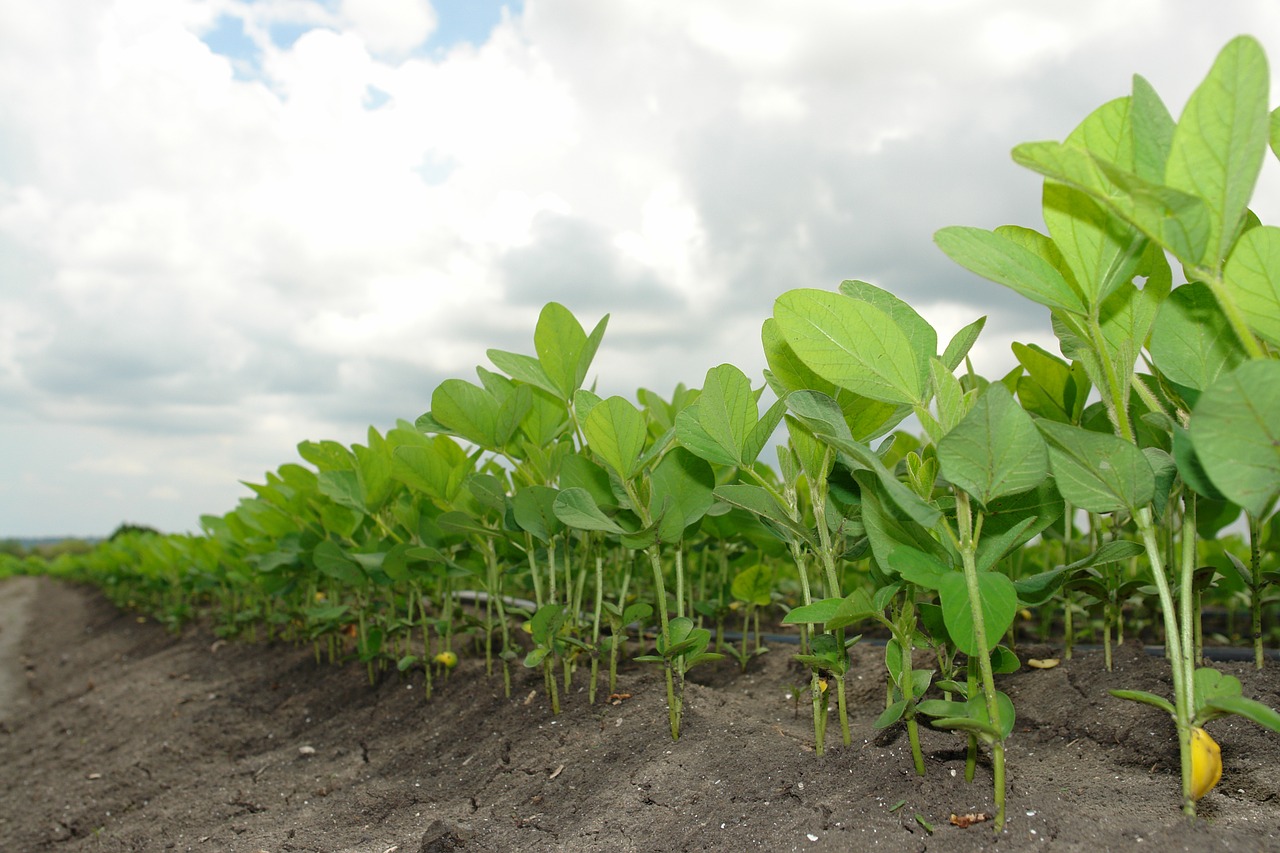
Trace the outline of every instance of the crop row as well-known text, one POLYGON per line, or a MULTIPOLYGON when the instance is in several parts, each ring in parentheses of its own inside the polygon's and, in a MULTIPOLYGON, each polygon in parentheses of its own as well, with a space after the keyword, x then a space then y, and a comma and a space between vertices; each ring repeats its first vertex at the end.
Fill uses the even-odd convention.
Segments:
POLYGON ((967 357, 985 322, 979 318, 945 343, 909 304, 865 281, 845 281, 836 292, 798 288, 781 295, 763 326, 764 388, 729 363, 708 370, 700 389, 602 398, 585 385, 609 318, 587 331, 565 306, 547 304, 534 329, 534 355, 491 350, 476 383, 450 378, 433 390, 429 412, 350 447, 329 440, 298 445, 304 464, 283 464, 227 515, 202 517, 202 536, 127 533, 82 556, 59 558, 50 570, 92 578, 120 602, 148 609, 175 626, 206 612, 223 633, 314 642, 317 656, 354 654, 371 668, 423 669, 427 691, 471 647, 509 687, 513 664, 540 669, 553 710, 576 668, 590 667, 590 702, 602 680, 615 693, 618 661, 633 642, 664 675, 671 736, 679 737, 685 677, 694 665, 731 654, 743 666, 761 652, 761 615, 798 633, 798 660, 809 669, 815 745, 823 754, 832 691, 843 744, 850 744, 843 680, 858 627, 886 636, 886 704, 877 726, 906 725, 920 774, 919 721, 958 733, 991 753, 998 830, 1004 815, 1004 746, 1016 712, 994 677, 1020 664, 1005 644, 1026 607, 1062 624, 1068 654, 1080 613, 1096 615, 1108 653, 1136 612, 1158 620, 1173 676, 1173 697, 1116 691, 1169 712, 1180 731, 1183 807, 1190 815, 1222 767, 1204 723, 1236 713, 1280 732, 1280 715, 1241 695, 1239 682, 1202 665, 1201 599, 1219 582, 1247 606, 1258 666, 1263 666, 1263 610, 1278 579, 1280 464, 1280 228, 1262 225, 1247 207, 1269 145, 1280 157, 1280 112, 1267 112, 1267 63, 1258 42, 1244 36, 1228 44, 1176 122, 1146 81, 1090 114, 1064 142, 1019 145, 1013 159, 1044 175, 1044 233, 1021 227, 942 229, 935 242, 955 262, 1048 308, 1063 356, 1015 342, 1016 369, 994 381, 975 374, 967 357), (1216 539, 1234 521, 1246 540, 1239 554, 1216 539), (929 648, 937 668, 913 669, 912 650, 929 648), (778 436, 776 469, 759 459, 778 436), (634 633, 655 625, 651 644, 634 633))

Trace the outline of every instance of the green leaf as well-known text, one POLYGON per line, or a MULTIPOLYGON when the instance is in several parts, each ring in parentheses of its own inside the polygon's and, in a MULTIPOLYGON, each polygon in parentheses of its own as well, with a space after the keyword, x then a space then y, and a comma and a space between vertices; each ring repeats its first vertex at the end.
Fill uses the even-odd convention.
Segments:
POLYGON ((560 491, 553 503, 553 512, 559 520, 568 526, 577 529, 601 531, 616 534, 622 534, 628 532, 598 507, 589 492, 582 488, 568 488, 560 491))
POLYGON ((654 468, 650 476, 651 491, 650 506, 651 513, 655 518, 662 516, 658 526, 658 535, 662 542, 674 543, 681 540, 686 529, 701 519, 714 503, 713 493, 715 477, 708 463, 683 448, 677 447, 666 454, 654 468))
POLYGON ((1214 485, 1232 501, 1259 517, 1263 517, 1280 490, 1280 361, 1248 361, 1224 376, 1201 395, 1191 418, 1190 435, 1197 456, 1214 485))
POLYGON ((604 332, 608 317, 604 317, 589 338, 572 313, 562 305, 550 301, 541 311, 535 330, 534 343, 539 362, 558 395, 567 402, 581 386, 604 332))
POLYGON ((643 451, 647 432, 643 414, 630 402, 619 396, 613 396, 594 406, 586 417, 583 429, 588 444, 592 451, 624 480, 629 480, 635 475, 638 461, 643 451))
POLYGON ((1036 345, 1026 345, 1014 342, 1011 348, 1019 363, 1027 371, 1027 376, 1019 378, 1017 385, 1018 397, 1026 408, 1035 415, 1065 423, 1075 423, 1079 421, 1091 385, 1080 365, 1071 365, 1036 345))
POLYGON ((840 598, 828 598, 806 605, 802 605, 794 608, 787 613, 782 620, 782 624, 822 624, 832 618, 846 599, 840 598))
POLYGON ((1003 235, 973 227, 951 226, 940 230, 934 234, 935 244, 955 262, 975 273, 1003 285, 1040 304, 1078 314, 1086 314, 1086 308, 1080 296, 1068 283, 1061 273, 1043 258, 1003 235))
POLYGON ((999 642, 1003 635, 1013 623, 1017 610, 1017 592, 1012 581, 1006 576, 997 572, 982 572, 977 575, 986 643, 986 649, 979 649, 977 641, 973 613, 970 606, 968 589, 964 575, 959 572, 952 572, 939 577, 939 595, 948 632, 959 650, 971 656, 990 652, 999 642))
POLYGON ((317 544, 312 555, 316 568, 323 574, 340 582, 353 586, 357 586, 364 582, 365 576, 359 565, 347 557, 342 548, 330 540, 326 539, 317 544))
POLYGON ((925 364, 937 354, 937 333, 929 323, 907 303, 890 292, 861 280, 846 280, 839 285, 839 293, 873 306, 884 312, 905 335, 912 346, 917 364, 925 364))
POLYGON ((1228 260, 1223 273, 1223 284, 1255 333, 1271 345, 1280 347, 1280 228, 1272 226, 1260 226, 1250 230, 1241 236, 1228 260))
POLYGON ((495 449, 498 445, 499 404, 493 395, 485 389, 460 379, 446 379, 433 391, 431 415, 435 420, 466 440, 488 449, 495 449))
POLYGON ((943 563, 934 557, 906 544, 897 544, 889 552, 888 565, 898 572, 904 580, 922 587, 936 590, 941 588, 944 577, 953 574, 952 567, 943 563))
POLYGON ((1110 689, 1109 693, 1117 698, 1134 701, 1154 707, 1164 711, 1172 716, 1176 716, 1173 704, 1163 697, 1142 690, 1110 689))
POLYGON ((1168 186, 1201 197, 1209 208, 1209 236, 1202 254, 1193 261, 1212 269, 1219 269, 1238 233, 1264 158, 1268 133, 1268 67, 1262 47, 1252 37, 1240 36, 1228 43, 1220 53, 1206 78, 1189 98, 1174 132, 1164 180, 1168 186))
POLYGON ((801 360, 819 375, 837 386, 874 399, 896 404, 915 404, 924 402, 927 381, 927 364, 919 363, 913 343, 889 315, 870 303, 831 292, 799 288, 783 294, 775 303, 774 319, 787 342, 801 360))
POLYGON ((897 722, 902 716, 906 710, 907 706, 906 700, 900 699, 887 707, 878 717, 873 724, 873 728, 878 729, 883 729, 897 722))
POLYGON ((546 543, 563 530, 564 524, 555 514, 554 505, 559 492, 555 488, 539 485, 532 485, 518 490, 512 500, 512 510, 517 524, 541 542, 546 543))
POLYGON ((540 362, 534 357, 490 348, 486 354, 492 363, 511 377, 543 390, 563 400, 561 392, 547 375, 540 362))
POLYGON ((397 488, 397 484, 392 472, 391 448, 384 438, 371 425, 368 429, 368 446, 354 445, 352 449, 356 458, 362 505, 366 512, 376 512, 383 508, 391 498, 397 488))
POLYGON ((1189 431, 1179 425, 1175 424, 1172 431, 1172 450, 1178 473, 1184 484, 1201 496, 1217 501, 1226 501, 1227 499, 1210 479, 1201 462, 1192 442, 1189 431))
POLYGON ((1164 177, 1176 124, 1165 105, 1148 81, 1138 75, 1134 75, 1132 96, 1130 100, 1130 122, 1133 141, 1133 170, 1142 179, 1153 182, 1161 181, 1164 177))
POLYGON ((1198 197, 1141 177, 1095 155, 1082 145, 1067 143, 1040 142, 1020 145, 1014 149, 1013 159, 1021 165, 1086 192, 1190 265, 1198 262, 1210 237, 1210 213, 1205 202, 1198 197))
POLYGON ((1258 701, 1239 696, 1227 696, 1205 703, 1200 709, 1196 719, 1206 721, 1222 716, 1233 715, 1244 717, 1274 732, 1280 732, 1280 714, 1268 706, 1258 701))
MULTIPOLYGON (((1098 306, 1117 287, 1131 279, 1146 242, 1145 237, 1082 190, 1046 180, 1043 197, 1043 215, 1051 237, 1071 271, 1088 307, 1098 306)), ((1095 156, 1127 169, 1132 168, 1133 146, 1129 120, 1130 98, 1119 98, 1095 110, 1068 138, 1067 143, 1084 146, 1095 156)))
POLYGON ((1155 489, 1155 477, 1148 460, 1136 446, 1114 435, 1094 432, 1070 425, 1041 420, 1037 425, 1048 441, 1051 468, 1059 491, 1067 501, 1090 512, 1108 513, 1123 509, 1135 510, 1151 502, 1155 489))
POLYGON ((943 476, 978 500, 984 506, 996 498, 1032 489, 1047 477, 1049 461, 1046 446, 1030 416, 1015 401, 1007 389, 1000 382, 989 385, 963 420, 938 442, 937 453, 943 476))
POLYGON ((956 370, 966 357, 976 342, 985 324, 987 317, 983 316, 959 330, 948 343, 940 359, 950 371, 956 370))
MULTIPOLYGON (((1171 381, 1201 392, 1208 388, 1221 373, 1231 370, 1245 359, 1245 353, 1209 287, 1203 283, 1193 282, 1174 289, 1159 308, 1151 335, 1149 350, 1156 367, 1171 381)), ((1272 310, 1280 313, 1280 302, 1272 310)))
POLYGON ((759 486, 748 484, 728 484, 714 488, 713 497, 752 513, 771 523, 774 529, 778 530, 780 537, 788 540, 801 541, 816 545, 813 530, 791 518, 788 513, 767 490, 759 486))
POLYGON ((762 565, 755 565, 736 574, 731 583, 730 591, 735 599, 746 604, 762 607, 769 605, 771 600, 773 573, 762 565))

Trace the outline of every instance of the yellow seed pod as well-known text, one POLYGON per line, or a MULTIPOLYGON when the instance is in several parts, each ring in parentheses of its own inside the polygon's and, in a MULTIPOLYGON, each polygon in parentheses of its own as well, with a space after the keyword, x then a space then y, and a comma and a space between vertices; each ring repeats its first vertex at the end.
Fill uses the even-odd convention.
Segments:
POLYGON ((458 661, 457 655, 451 651, 443 651, 434 656, 433 661, 437 664, 441 665, 447 669, 452 669, 457 665, 458 661))
POLYGON ((1191 794, 1194 800, 1199 800, 1217 785, 1222 776, 1222 765, 1220 748, 1216 741, 1202 728, 1194 726, 1191 730, 1191 761, 1192 789, 1191 794))

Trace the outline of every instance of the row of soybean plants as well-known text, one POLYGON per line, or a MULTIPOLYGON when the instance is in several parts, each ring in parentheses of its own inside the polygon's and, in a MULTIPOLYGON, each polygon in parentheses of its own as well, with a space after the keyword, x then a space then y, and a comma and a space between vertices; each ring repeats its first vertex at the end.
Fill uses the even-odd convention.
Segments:
POLYGON ((1065 142, 1019 145, 1014 160, 1043 174, 1046 234, 1022 227, 942 229, 935 242, 951 259, 1047 308, 1064 357, 1015 343, 1018 368, 995 382, 974 374, 966 358, 984 323, 979 319, 945 343, 911 306, 873 284, 847 280, 837 292, 803 289, 784 292, 761 330, 772 406, 736 366, 710 369, 700 390, 603 399, 584 386, 607 322, 589 332, 560 304, 545 306, 534 333, 534 356, 493 350, 476 383, 451 378, 433 391, 429 413, 355 446, 309 441, 298 447, 308 465, 284 464, 228 515, 203 519, 205 536, 124 538, 77 564, 130 601, 180 620, 196 602, 211 602, 224 630, 306 639, 334 657, 349 643, 368 665, 423 666, 429 686, 470 642, 508 685, 513 662, 541 669, 553 708, 576 666, 590 666, 591 701, 606 663, 614 692, 617 661, 636 626, 656 626, 639 659, 663 669, 672 737, 679 735, 686 672, 726 652, 744 662, 759 651, 759 612, 775 604, 799 634, 799 660, 809 668, 816 745, 822 754, 832 687, 844 744, 850 742, 843 681, 856 628, 872 625, 886 635, 886 707, 876 725, 906 724, 920 773, 919 719, 969 738, 970 772, 980 746, 991 752, 997 829, 1004 816, 1004 747, 1015 713, 994 677, 1019 665, 1002 641, 1024 607, 1061 607, 1067 625, 1082 600, 1102 606, 1108 642, 1127 605, 1143 597, 1161 622, 1174 696, 1116 691, 1169 712, 1179 728, 1184 810, 1218 780, 1205 722, 1234 713, 1280 731, 1280 715, 1243 696, 1237 680, 1199 666, 1200 602, 1213 577, 1201 564, 1216 545, 1201 538, 1241 513, 1250 553, 1230 556, 1260 638, 1262 603, 1275 579, 1275 508, 1280 472, 1280 229, 1262 225, 1247 207, 1269 145, 1280 151, 1280 117, 1267 111, 1267 63, 1258 43, 1246 36, 1229 43, 1176 122, 1146 81, 1090 114, 1065 142), (730 614, 744 626, 742 642, 724 643, 719 629, 730 614), (914 670, 911 652, 931 648, 937 668, 914 670), (776 471, 758 457, 778 435, 776 471), (920 425, 918 438, 897 429, 910 416, 920 425))

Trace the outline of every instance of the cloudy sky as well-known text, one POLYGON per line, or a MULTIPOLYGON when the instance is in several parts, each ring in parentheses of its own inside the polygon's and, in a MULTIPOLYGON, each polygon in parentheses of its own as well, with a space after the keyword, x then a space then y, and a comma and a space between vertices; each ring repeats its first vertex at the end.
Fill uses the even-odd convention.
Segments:
MULTIPOLYGON (((1280 3, 1174 0, 999 2, 995 0, 524 0, 47 0, 0 4, 0 536, 103 535, 124 520, 176 531, 197 529, 199 514, 227 512, 266 471, 295 460, 299 440, 333 438, 348 444, 428 409, 431 390, 446 377, 474 378, 489 346, 531 353, 534 320, 545 301, 564 302, 588 325, 612 315, 594 373, 604 394, 700 385, 706 369, 727 360, 760 378, 759 328, 777 295, 793 287, 835 288, 843 278, 867 279, 905 297, 946 335, 984 313, 990 318, 975 360, 991 376, 1011 365, 1010 341, 1048 341, 1046 314, 953 267, 931 243, 932 232, 948 224, 1038 226, 1039 181, 1008 159, 1017 142, 1062 138, 1093 108, 1128 91, 1133 72, 1148 77, 1176 115, 1229 37, 1252 32, 1280 57, 1280 3)), ((1266 221, 1280 221, 1280 165, 1269 159, 1254 206, 1266 221)))

